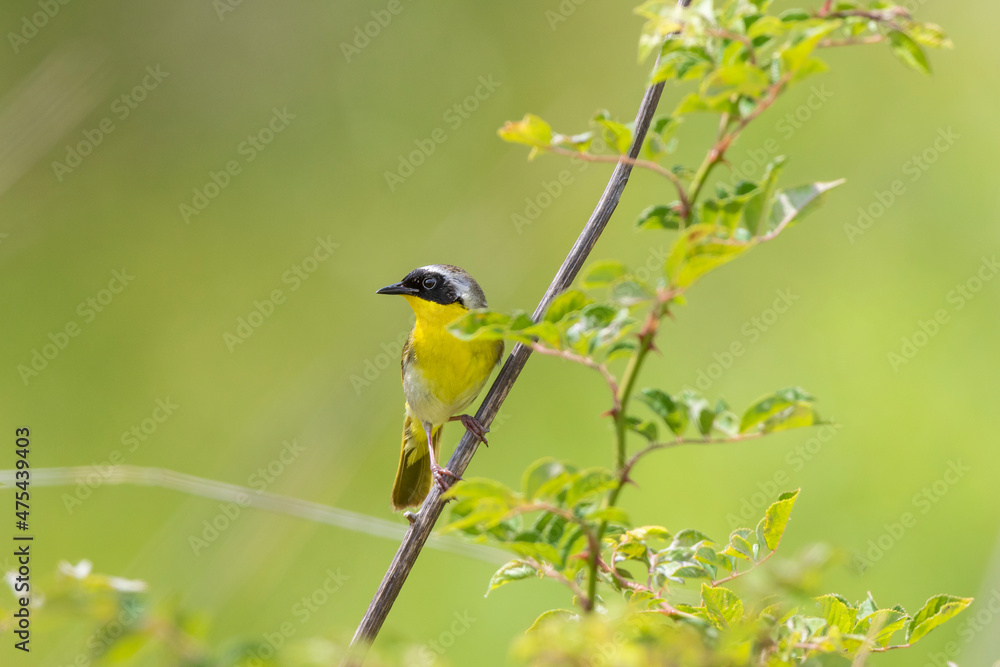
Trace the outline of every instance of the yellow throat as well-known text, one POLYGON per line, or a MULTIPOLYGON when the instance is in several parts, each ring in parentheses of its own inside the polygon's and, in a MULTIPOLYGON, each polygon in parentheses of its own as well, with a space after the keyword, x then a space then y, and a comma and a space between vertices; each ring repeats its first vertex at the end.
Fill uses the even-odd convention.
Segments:
POLYGON ((428 385, 427 389, 443 404, 453 406, 456 411, 462 409, 473 399, 489 376, 498 359, 498 346, 503 344, 499 341, 462 341, 446 330, 448 325, 469 311, 458 302, 445 305, 410 296, 405 296, 416 316, 416 323, 411 335, 411 346, 417 368, 428 385))

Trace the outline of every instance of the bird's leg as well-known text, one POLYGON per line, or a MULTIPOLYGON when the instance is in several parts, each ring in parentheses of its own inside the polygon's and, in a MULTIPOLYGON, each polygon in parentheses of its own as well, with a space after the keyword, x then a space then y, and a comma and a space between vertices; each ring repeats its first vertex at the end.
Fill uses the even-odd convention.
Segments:
POLYGON ((429 453, 429 458, 432 475, 442 491, 446 491, 450 487, 453 482, 447 480, 448 476, 454 480, 461 480, 461 477, 442 467, 437 463, 432 440, 432 425, 425 421, 423 425, 427 438, 429 453))
POLYGON ((467 430, 483 444, 489 446, 485 436, 491 430, 484 426, 472 415, 464 414, 457 416, 450 417, 449 421, 460 421, 467 430))

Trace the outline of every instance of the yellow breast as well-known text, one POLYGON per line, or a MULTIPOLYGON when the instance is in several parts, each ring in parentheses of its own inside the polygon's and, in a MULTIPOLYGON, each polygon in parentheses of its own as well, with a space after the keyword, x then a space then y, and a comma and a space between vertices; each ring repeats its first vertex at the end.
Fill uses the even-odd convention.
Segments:
POLYGON ((477 396, 502 354, 503 341, 461 341, 446 330, 446 326, 469 311, 459 303, 442 305, 414 297, 406 296, 416 315, 416 323, 409 340, 409 354, 404 356, 403 382, 408 404, 419 419, 439 424, 466 408, 477 396))

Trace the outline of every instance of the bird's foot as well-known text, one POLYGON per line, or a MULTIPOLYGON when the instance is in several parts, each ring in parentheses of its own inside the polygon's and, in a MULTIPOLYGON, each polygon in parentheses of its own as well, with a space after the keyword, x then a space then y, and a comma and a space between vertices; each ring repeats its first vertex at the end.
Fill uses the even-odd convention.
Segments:
POLYGON ((466 429, 469 432, 485 445, 489 446, 485 436, 491 430, 484 426, 472 415, 464 414, 457 416, 451 417, 449 421, 460 421, 466 429))
POLYGON ((431 462, 431 469, 432 475, 442 492, 446 491, 457 481, 463 480, 460 476, 439 465, 435 462, 431 462))

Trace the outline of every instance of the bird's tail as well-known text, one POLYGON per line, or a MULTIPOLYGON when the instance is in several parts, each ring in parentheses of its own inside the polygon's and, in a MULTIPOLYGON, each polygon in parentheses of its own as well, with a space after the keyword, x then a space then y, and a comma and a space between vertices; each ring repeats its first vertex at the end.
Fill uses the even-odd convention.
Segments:
MULTIPOLYGON (((392 491, 391 499, 394 510, 402 510, 408 507, 420 505, 429 492, 432 481, 432 475, 429 462, 427 438, 421 423, 407 413, 405 417, 400 457, 399 463, 392 491)), ((436 457, 439 452, 442 426, 438 426, 431 434, 436 457)))

